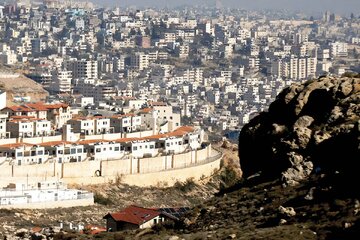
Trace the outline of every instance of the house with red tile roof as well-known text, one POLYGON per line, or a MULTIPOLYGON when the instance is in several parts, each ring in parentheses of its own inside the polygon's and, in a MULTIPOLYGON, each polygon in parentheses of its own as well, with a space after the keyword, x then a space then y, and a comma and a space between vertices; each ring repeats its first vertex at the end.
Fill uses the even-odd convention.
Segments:
POLYGON ((47 104, 42 102, 35 103, 29 103, 22 105, 12 106, 4 108, 1 112, 8 115, 9 117, 16 116, 25 116, 37 118, 42 119, 46 119, 52 122, 53 126, 57 129, 61 127, 72 117, 70 111, 69 105, 62 103, 51 104, 47 104))
POLYGON ((133 205, 132 205, 118 212, 113 213, 109 213, 102 218, 107 220, 106 227, 108 231, 114 231, 112 232, 127 230, 133 230, 137 229, 150 228, 154 225, 164 222, 168 220, 173 220, 175 221, 179 219, 174 216, 163 211, 160 211, 156 209, 145 208, 133 205))
POLYGON ((16 143, 12 144, 0 145, 0 163, 5 161, 9 161, 10 163, 14 163, 15 165, 38 164, 40 164, 47 160, 49 154, 46 152, 44 147, 31 144, 23 143, 16 143))

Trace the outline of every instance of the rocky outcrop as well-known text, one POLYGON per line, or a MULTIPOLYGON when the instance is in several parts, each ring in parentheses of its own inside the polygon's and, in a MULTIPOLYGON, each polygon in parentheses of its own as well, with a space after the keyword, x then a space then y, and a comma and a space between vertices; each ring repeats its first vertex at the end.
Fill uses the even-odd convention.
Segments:
POLYGON ((262 176, 272 178, 281 178, 285 184, 294 185, 306 178, 312 173, 335 174, 342 176, 341 180, 359 181, 360 175, 355 165, 360 160, 359 147, 360 98, 360 78, 322 78, 317 80, 311 80, 301 85, 295 84, 283 90, 269 108, 268 112, 261 113, 242 129, 239 139, 239 153, 242 171, 245 177, 260 172, 262 176))

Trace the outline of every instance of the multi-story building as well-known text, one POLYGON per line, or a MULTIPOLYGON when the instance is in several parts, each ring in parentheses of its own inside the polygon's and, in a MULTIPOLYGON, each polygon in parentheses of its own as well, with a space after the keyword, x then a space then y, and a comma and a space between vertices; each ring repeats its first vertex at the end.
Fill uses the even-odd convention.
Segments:
POLYGON ((115 115, 112 117, 111 118, 110 124, 116 133, 127 133, 139 131, 141 128, 142 121, 140 120, 142 119, 141 116, 137 116, 133 114, 128 114, 126 115, 115 115))
POLYGON ((344 42, 335 42, 330 44, 331 50, 331 55, 334 57, 347 57, 348 55, 348 44, 344 42))
POLYGON ((62 93, 70 93, 72 85, 71 87, 72 72, 66 70, 60 69, 56 71, 53 76, 53 81, 51 85, 50 84, 50 89, 55 92, 62 93))
POLYGON ((271 74, 282 78, 287 78, 295 80, 307 79, 308 78, 315 77, 316 75, 317 64, 317 60, 316 58, 306 57, 300 58, 292 56, 293 57, 282 59, 280 59, 272 62, 271 67, 271 74))
POLYGON ((72 78, 74 79, 78 78, 97 79, 98 77, 98 62, 94 60, 86 60, 84 59, 78 60, 74 59, 76 60, 70 60, 64 61, 64 65, 65 69, 72 72, 72 78))
POLYGON ((141 71, 149 67, 149 58, 148 54, 137 52, 131 56, 131 66, 141 71))

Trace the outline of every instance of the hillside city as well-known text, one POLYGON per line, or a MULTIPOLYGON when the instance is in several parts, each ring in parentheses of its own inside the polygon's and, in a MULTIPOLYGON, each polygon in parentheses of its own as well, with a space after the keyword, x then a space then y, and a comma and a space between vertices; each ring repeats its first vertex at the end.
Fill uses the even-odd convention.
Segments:
MULTIPOLYGON (((150 101, 161 101, 172 107, 173 111, 180 114, 183 122, 201 126, 210 132, 216 131, 235 130, 246 124, 253 115, 267 108, 269 104, 282 89, 294 82, 325 75, 341 75, 349 71, 356 71, 359 67, 360 40, 359 35, 360 22, 359 17, 353 15, 344 17, 325 11, 322 18, 316 19, 298 14, 294 16, 285 13, 259 12, 240 10, 216 10, 210 8, 170 10, 156 9, 133 10, 116 8, 112 9, 94 8, 91 3, 78 2, 46 1, 38 5, 28 5, 25 0, 2 7, 0 27, 1 31, 0 56, 1 63, 20 71, 43 86, 50 93, 47 102, 64 102, 78 109, 102 109, 106 111, 88 111, 93 114, 99 112, 103 115, 112 115, 118 113, 127 113, 133 109, 139 110, 150 101)), ((29 101, 33 100, 20 98, 19 101, 29 101)))
MULTIPOLYGON (((94 193, 81 189, 67 189, 67 183, 98 184, 116 176, 130 175, 124 182, 140 186, 140 175, 204 167, 204 172, 194 170, 196 178, 205 178, 219 168, 223 153, 211 146, 226 138, 236 142, 241 128, 261 112, 266 111, 282 90, 294 83, 302 83, 310 79, 346 76, 360 71, 360 17, 355 14, 342 15, 324 10, 320 17, 285 11, 261 11, 224 8, 219 0, 215 7, 141 8, 100 7, 90 2, 46 0, 39 2, 18 0, 0 4, 0 185, 0 205, 39 206, 45 202, 67 201, 68 206, 86 206, 94 203, 94 193), (27 87, 31 90, 30 81, 42 90, 17 93, 19 89, 27 87)), ((107 227, 101 231, 125 230, 115 223, 125 221, 120 215, 140 212, 155 224, 169 219, 176 220, 190 208, 144 208, 131 205, 120 213, 106 214, 107 227)), ((142 229, 151 226, 139 219, 131 223, 142 229)), ((148 186, 156 184, 144 177, 148 186)), ((174 175, 169 183, 176 180, 174 175)))

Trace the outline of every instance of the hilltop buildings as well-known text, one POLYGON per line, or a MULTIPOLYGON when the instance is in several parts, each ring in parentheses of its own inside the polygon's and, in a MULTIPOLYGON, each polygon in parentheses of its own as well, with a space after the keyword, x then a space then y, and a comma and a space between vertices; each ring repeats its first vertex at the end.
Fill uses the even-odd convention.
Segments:
MULTIPOLYGON (((74 132, 87 135, 123 132, 131 133, 151 128, 152 134, 171 132, 180 126, 181 121, 196 125, 215 135, 228 131, 237 130, 257 113, 267 108, 284 86, 329 74, 342 74, 347 71, 358 71, 360 49, 359 42, 359 18, 346 18, 327 11, 322 19, 309 19, 290 16, 272 17, 271 11, 262 15, 254 11, 226 10, 215 12, 206 8, 167 11, 155 10, 97 9, 85 4, 72 2, 46 1, 42 3, 9 5, 2 8, 3 16, 0 22, 0 30, 3 35, 0 45, 0 61, 7 66, 30 69, 28 75, 51 93, 50 102, 63 102, 70 106, 75 115, 80 112, 91 115, 101 112, 109 116, 116 115, 111 120, 97 119, 91 120, 83 116, 70 121, 74 132), (153 110, 144 114, 135 113, 135 117, 123 116, 150 106, 153 110), (150 102, 165 102, 166 106, 151 105, 150 102)), ((59 116, 50 130, 31 131, 27 133, 49 135, 55 134, 71 117, 59 116)), ((56 119, 55 113, 66 109, 47 110, 46 120, 51 121, 56 119)), ((23 113, 13 113, 17 115, 32 116, 33 109, 23 113)), ((12 134, 20 137, 21 132, 12 134)))

